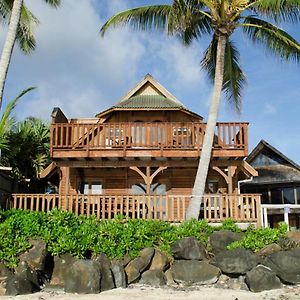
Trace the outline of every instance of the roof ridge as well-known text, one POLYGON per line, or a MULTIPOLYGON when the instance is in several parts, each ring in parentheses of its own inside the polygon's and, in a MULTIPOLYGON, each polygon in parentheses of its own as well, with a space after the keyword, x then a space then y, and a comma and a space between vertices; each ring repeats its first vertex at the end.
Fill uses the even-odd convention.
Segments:
POLYGON ((249 162, 253 161, 253 160, 257 153, 259 153, 261 145, 263 145, 268 148, 275 153, 285 160, 290 164, 300 171, 300 165, 299 165, 289 158, 276 148, 269 143, 262 139, 252 151, 248 156, 246 160, 249 162))

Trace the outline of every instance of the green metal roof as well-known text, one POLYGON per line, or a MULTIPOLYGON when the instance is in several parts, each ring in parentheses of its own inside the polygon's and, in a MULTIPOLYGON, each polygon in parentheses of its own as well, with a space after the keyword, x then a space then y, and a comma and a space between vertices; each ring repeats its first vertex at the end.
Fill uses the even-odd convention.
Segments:
POLYGON ((126 100, 124 100, 116 104, 113 108, 138 109, 136 108, 145 109, 165 109, 169 108, 182 109, 186 109, 186 107, 181 103, 165 97, 161 95, 138 95, 130 98, 126 100))

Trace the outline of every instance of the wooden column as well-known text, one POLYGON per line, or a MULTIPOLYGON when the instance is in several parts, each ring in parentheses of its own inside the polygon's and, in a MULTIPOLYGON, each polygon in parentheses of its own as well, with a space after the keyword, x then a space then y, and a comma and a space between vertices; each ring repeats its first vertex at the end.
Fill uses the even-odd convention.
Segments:
POLYGON ((165 167, 161 166, 156 169, 151 176, 151 171, 150 166, 147 166, 146 169, 146 174, 143 173, 139 168, 135 166, 131 166, 130 169, 137 172, 143 178, 146 185, 146 191, 147 195, 150 195, 151 189, 151 185, 153 181, 153 180, 158 174, 160 172, 166 169, 168 167, 165 167))

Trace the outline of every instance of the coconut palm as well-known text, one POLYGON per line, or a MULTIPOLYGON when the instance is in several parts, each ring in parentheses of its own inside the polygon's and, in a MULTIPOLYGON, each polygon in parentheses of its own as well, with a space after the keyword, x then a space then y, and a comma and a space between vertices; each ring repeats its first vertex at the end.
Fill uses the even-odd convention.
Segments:
POLYGON ((272 18, 276 21, 286 20, 295 21, 299 19, 299 0, 173 0, 171 5, 157 5, 140 7, 121 12, 110 18, 103 26, 100 31, 103 36, 109 28, 118 26, 127 25, 139 30, 157 29, 166 31, 168 35, 177 35, 186 46, 208 34, 212 36, 212 40, 205 53, 202 62, 202 66, 208 73, 214 84, 204 141, 193 190, 193 196, 187 211, 187 219, 198 218, 199 214, 202 196, 204 192, 207 174, 211 157, 211 152, 222 89, 226 97, 239 112, 241 105, 241 92, 245 82, 245 77, 239 62, 239 53, 231 39, 233 33, 240 29, 251 40, 265 46, 269 50, 283 59, 299 61, 300 55, 300 44, 287 33, 275 25, 271 24, 268 20, 272 18))
MULTIPOLYGON (((28 53, 35 48, 35 40, 33 34, 33 29, 37 23, 37 20, 24 4, 22 0, 0 0, 0 14, 2 17, 2 23, 9 19, 8 31, 6 37, 3 48, 0 61, 0 110, 1 110, 4 87, 11 58, 13 50, 14 45, 16 40, 19 42, 21 49, 24 53, 28 53)), ((54 7, 56 7, 60 4, 61 0, 43 0, 47 3, 54 7)))

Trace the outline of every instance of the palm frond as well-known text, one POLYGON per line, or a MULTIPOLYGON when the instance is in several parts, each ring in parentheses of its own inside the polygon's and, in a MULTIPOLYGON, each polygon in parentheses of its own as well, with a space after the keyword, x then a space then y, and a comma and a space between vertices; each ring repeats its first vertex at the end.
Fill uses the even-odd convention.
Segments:
POLYGON ((8 104, 2 115, 1 119, 0 120, 0 149, 6 148, 7 146, 6 139, 6 135, 7 133, 10 129, 13 123, 11 117, 10 118, 11 113, 17 104, 17 103, 21 98, 23 96, 30 91, 36 88, 33 87, 31 87, 27 89, 22 91, 15 99, 8 103, 8 104))
POLYGON ((158 29, 164 30, 167 25, 168 17, 173 7, 169 5, 157 5, 155 6, 146 6, 132 9, 119 13, 112 17, 104 24, 100 30, 100 35, 104 36, 107 30, 111 27, 115 27, 127 25, 139 30, 158 29))
POLYGON ((268 17, 274 18, 273 19, 277 22, 284 21, 288 21, 295 22, 300 21, 300 1, 298 0, 258 0, 253 7, 255 11, 268 17))
POLYGON ((292 59, 290 60, 300 61, 300 44, 286 32, 278 27, 267 22, 263 20, 253 17, 245 17, 243 25, 242 23, 244 33, 254 42, 258 42, 264 45, 269 50, 273 53, 278 55, 282 58, 287 60, 292 59))
POLYGON ((20 22, 18 27, 17 36, 17 41, 19 45, 21 50, 26 54, 30 53, 31 51, 35 49, 36 46, 36 42, 33 34, 35 29, 39 22, 38 20, 30 11, 25 5, 23 5, 21 15, 20 22))
MULTIPOLYGON (((226 49, 225 47, 224 76, 222 89, 225 93, 226 99, 235 109, 239 113, 241 110, 241 93, 246 83, 246 78, 240 66, 239 61, 239 53, 233 43, 229 40, 227 40, 226 49)), ((214 82, 216 64, 217 44, 217 37, 214 35, 212 40, 204 55, 204 57, 201 63, 202 68, 206 70, 211 81, 214 82)))
POLYGON ((46 3, 55 8, 58 8, 56 7, 60 6, 61 2, 61 0, 44 0, 46 3))
POLYGON ((213 31, 211 21, 211 17, 209 12, 204 12, 196 6, 195 0, 191 1, 183 0, 175 0, 172 6, 168 21, 168 33, 179 36, 180 40, 186 45, 190 45, 193 40, 200 38, 204 34, 210 33, 213 31))

